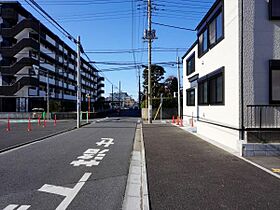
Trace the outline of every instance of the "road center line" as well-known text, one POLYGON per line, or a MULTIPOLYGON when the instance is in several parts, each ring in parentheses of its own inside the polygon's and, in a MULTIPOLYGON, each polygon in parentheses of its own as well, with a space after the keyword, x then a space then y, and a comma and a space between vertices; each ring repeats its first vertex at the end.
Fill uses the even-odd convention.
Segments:
POLYGON ((88 180, 92 173, 85 173, 79 181, 74 187, 74 188, 63 187, 59 186, 51 185, 46 184, 41 187, 38 191, 50 193, 60 195, 65 196, 65 198, 56 209, 57 210, 65 210, 70 204, 76 196, 83 186, 87 180, 88 180))

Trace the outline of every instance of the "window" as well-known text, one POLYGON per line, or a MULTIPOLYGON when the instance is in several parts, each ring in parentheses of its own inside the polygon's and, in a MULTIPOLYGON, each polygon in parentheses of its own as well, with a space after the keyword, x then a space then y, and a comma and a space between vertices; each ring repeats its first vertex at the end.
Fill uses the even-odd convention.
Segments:
POLYGON ((224 72, 223 68, 220 69, 208 75, 203 79, 201 79, 198 83, 198 104, 201 105, 223 105, 224 103, 224 72))
POLYGON ((187 61, 186 65, 187 63, 186 67, 187 65, 187 76, 194 72, 195 72, 195 53, 194 53, 187 59, 186 63, 187 61))
POLYGON ((216 18, 215 20, 216 24, 216 41, 219 41, 223 36, 223 32, 224 34, 223 29, 223 15, 221 11, 216 18))
POLYGON ((223 104, 223 94, 224 90, 223 85, 223 74, 218 74, 220 75, 215 76, 210 79, 209 80, 210 88, 209 86, 209 91, 210 99, 209 104, 214 105, 223 104))
POLYGON ((271 20, 279 20, 280 18, 280 1, 278 0, 270 0, 269 3, 269 10, 270 8, 269 15, 271 20))
POLYGON ((211 22, 209 26, 209 44, 211 45, 215 44, 216 40, 216 22, 215 20, 211 22))
POLYGON ((198 37, 199 57, 203 56, 209 49, 210 48, 214 47, 217 44, 222 40, 224 36, 223 17, 223 10, 221 9, 219 9, 211 18, 209 22, 209 23, 204 26, 204 30, 200 33, 198 37))
POLYGON ((195 106, 195 89, 188 89, 187 91, 186 89, 187 102, 187 106, 195 106))
POLYGON ((270 103, 275 104, 280 104, 280 60, 273 60, 271 61, 270 62, 270 97, 270 103))
POLYGON ((206 53, 206 52, 208 49, 208 30, 206 29, 199 37, 199 55, 201 55, 205 53, 206 53))
POLYGON ((198 87, 198 104, 201 105, 207 105, 208 103, 208 84, 207 80, 203 80, 205 81, 199 82, 198 87))
POLYGON ((216 45, 223 37, 223 24, 222 11, 221 11, 219 12, 218 12, 214 19, 212 21, 209 25, 209 41, 210 47, 216 45))

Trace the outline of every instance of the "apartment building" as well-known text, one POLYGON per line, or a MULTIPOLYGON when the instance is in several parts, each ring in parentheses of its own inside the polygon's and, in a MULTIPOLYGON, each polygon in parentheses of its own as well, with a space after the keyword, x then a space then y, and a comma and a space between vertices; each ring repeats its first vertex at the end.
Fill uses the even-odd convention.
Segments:
MULTIPOLYGON (((34 108, 46 108, 47 104, 47 97, 49 97, 50 104, 59 104, 59 111, 74 111, 76 108, 76 52, 45 26, 17 2, 0 1, 0 30, 1 28, 0 38, 0 111, 5 112, 23 112, 30 111, 34 108)), ((104 84, 103 85, 104 78, 99 75, 97 70, 89 63, 85 59, 81 58, 81 79, 82 103, 86 103, 89 99, 93 103, 101 97, 102 97, 104 84)))
MULTIPOLYGON (((217 0, 203 18, 196 28, 197 38, 183 57, 183 113, 184 121, 190 125, 196 127, 197 133, 226 146, 235 151, 240 151, 244 154, 248 152, 249 144, 262 143, 273 143, 279 153, 280 127, 280 13, 280 1, 276 0, 217 0)), ((265 154, 264 150, 258 153, 265 154)))

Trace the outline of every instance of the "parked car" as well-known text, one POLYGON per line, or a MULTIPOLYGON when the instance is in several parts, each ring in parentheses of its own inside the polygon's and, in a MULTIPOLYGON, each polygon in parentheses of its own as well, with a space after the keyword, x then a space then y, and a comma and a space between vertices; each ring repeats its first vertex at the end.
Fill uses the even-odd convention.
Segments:
POLYGON ((44 108, 33 108, 32 111, 32 118, 39 118, 40 117, 41 119, 44 112, 44 108))

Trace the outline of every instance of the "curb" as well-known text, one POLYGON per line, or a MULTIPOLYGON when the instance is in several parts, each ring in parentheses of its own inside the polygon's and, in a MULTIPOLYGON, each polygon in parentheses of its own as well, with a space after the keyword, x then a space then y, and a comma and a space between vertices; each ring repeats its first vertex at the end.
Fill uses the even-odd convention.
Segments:
POLYGON ((132 154, 130 162, 125 194, 123 201, 122 208, 124 210, 132 210, 130 209, 139 210, 149 210, 148 190, 147 185, 146 167, 144 147, 143 140, 142 125, 139 120, 137 125, 135 134, 132 154))
POLYGON ((146 165, 145 152, 144 141, 142 128, 142 124, 140 125, 141 135, 141 151, 142 169, 142 202, 142 209, 144 210, 148 210, 150 209, 149 204, 148 184, 147 176, 146 165))

